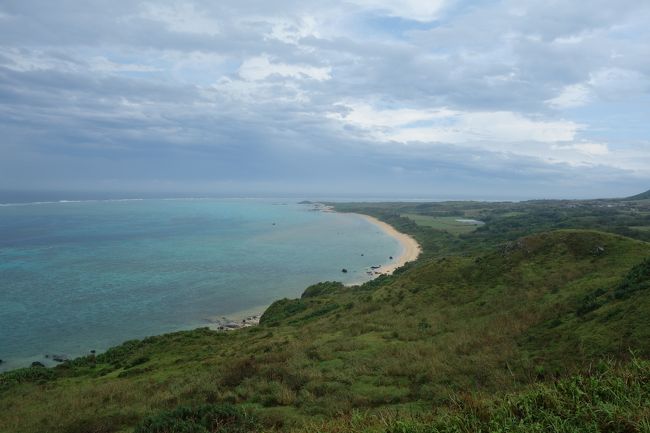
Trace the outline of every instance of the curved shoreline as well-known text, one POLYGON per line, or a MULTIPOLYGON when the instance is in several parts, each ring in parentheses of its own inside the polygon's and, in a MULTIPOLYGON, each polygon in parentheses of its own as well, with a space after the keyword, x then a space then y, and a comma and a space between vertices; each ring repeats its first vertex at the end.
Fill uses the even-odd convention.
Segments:
MULTIPOLYGON (((422 251, 421 247, 417 241, 410 235, 400 232, 392 226, 374 217, 365 214, 355 213, 347 213, 358 216, 379 228, 384 233, 398 241, 400 245, 401 249, 399 256, 394 256, 390 262, 381 264, 381 267, 375 270, 375 273, 371 279, 352 283, 347 283, 346 286, 355 286, 374 279, 382 275, 390 275, 397 269, 409 262, 416 260, 422 251)), ((210 322, 209 327, 214 330, 232 330, 256 325, 263 314, 270 305, 264 306, 260 306, 224 315, 211 317, 208 321, 210 322), (224 323, 239 324, 239 326, 223 327, 224 323), (251 315, 255 320, 244 321, 245 318, 251 319, 251 315)), ((336 212, 331 206, 324 206, 322 212, 336 212)))
MULTIPOLYGON (((395 270, 409 262, 416 260, 422 251, 420 246, 414 238, 404 233, 400 232, 392 226, 374 217, 365 214, 355 213, 347 213, 359 217, 374 225, 385 234, 397 240, 401 248, 399 255, 394 256, 392 260, 386 263, 380 263, 381 267, 375 270, 374 275, 369 279, 347 284, 349 286, 355 286, 383 275, 391 275, 395 270)), ((257 325, 263 313, 270 305, 259 306, 223 315, 217 315, 203 318, 205 325, 212 330, 229 331, 257 325)), ((21 368, 20 361, 18 363, 10 362, 0 367, 0 372, 21 368)), ((49 366, 57 365, 47 362, 40 355, 23 359, 30 361, 46 362, 49 366)), ((178 331, 193 329, 197 326, 191 325, 186 328, 179 328, 178 331)), ((328 207, 324 212, 336 212, 328 207)), ((70 355, 70 360, 82 355, 70 355)), ((165 332, 157 335, 163 335, 170 332, 165 332)))
POLYGON ((391 275, 395 270, 409 262, 416 260, 422 251, 421 247, 417 241, 410 235, 400 232, 391 225, 371 216, 365 214, 355 213, 357 215, 378 227, 381 231, 397 240, 403 250, 398 257, 394 257, 393 260, 386 264, 382 264, 378 270, 379 274, 384 274, 391 275))

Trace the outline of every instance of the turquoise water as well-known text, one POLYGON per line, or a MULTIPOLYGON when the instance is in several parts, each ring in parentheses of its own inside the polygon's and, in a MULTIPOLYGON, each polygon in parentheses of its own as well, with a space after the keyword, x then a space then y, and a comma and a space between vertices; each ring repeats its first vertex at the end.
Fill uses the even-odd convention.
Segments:
POLYGON ((71 202, 0 206, 0 349, 1 369, 23 366, 34 360, 46 363, 45 354, 82 355, 92 349, 100 351, 128 339, 206 325, 207 318, 265 306, 282 297, 298 297, 309 284, 326 280, 336 280, 348 283, 367 280, 366 267, 387 262, 389 256, 398 254, 400 247, 396 241, 359 216, 311 211, 311 206, 258 200, 202 200, 156 200, 71 202))

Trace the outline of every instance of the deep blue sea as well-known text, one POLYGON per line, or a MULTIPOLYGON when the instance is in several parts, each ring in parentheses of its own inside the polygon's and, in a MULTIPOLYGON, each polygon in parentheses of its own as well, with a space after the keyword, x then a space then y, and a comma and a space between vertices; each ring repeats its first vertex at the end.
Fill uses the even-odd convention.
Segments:
POLYGON ((129 339, 206 325, 208 318, 259 309, 282 297, 298 297, 306 286, 320 281, 335 280, 351 283, 367 280, 366 267, 387 262, 389 256, 398 254, 400 247, 396 241, 359 216, 313 211, 311 206, 278 200, 214 199, 147 200, 63 202, 13 205, 0 205, 0 360, 0 370, 24 366, 35 360, 46 363, 45 354, 64 354, 70 357, 86 354, 92 349, 99 351, 129 339))

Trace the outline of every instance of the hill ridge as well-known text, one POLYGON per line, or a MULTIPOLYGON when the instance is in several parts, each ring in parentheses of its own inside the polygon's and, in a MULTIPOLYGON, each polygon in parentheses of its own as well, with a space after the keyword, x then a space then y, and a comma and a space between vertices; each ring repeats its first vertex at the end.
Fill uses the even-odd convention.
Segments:
POLYGON ((623 200, 643 200, 650 199, 650 190, 647 190, 647 191, 628 197, 627 197, 623 200))

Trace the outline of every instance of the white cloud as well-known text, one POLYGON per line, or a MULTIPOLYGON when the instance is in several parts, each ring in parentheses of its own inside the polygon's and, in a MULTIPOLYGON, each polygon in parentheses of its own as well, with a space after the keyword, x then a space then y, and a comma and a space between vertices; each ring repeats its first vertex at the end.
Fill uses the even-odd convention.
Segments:
POLYGON ((638 71, 618 68, 602 68, 589 74, 589 79, 582 83, 569 85, 564 87, 558 96, 544 101, 549 107, 556 109, 562 109, 578 107, 586 105, 592 102, 597 98, 603 100, 618 100, 647 92, 650 87, 650 79, 638 71))
POLYGON ((599 143, 594 143, 585 142, 581 143, 573 144, 573 148, 579 151, 588 155, 595 156, 603 156, 609 154, 609 149, 607 144, 599 143))
POLYGON ((592 99, 592 91, 586 84, 573 84, 564 87, 558 96, 545 101, 548 106, 557 109, 563 109, 583 106, 589 103, 592 99))
POLYGON ((366 104, 348 104, 342 104, 347 110, 330 113, 329 117, 366 130, 374 137, 387 141, 396 141, 406 143, 411 141, 456 143, 475 142, 506 142, 510 143, 532 141, 546 143, 573 140, 582 126, 574 122, 562 120, 556 121, 531 119, 517 113, 505 111, 455 111, 444 108, 420 110, 408 109, 376 109, 366 104))
POLYGON ((104 73, 108 74, 112 73, 129 72, 156 72, 161 70, 160 68, 144 64, 121 62, 115 62, 104 56, 95 56, 82 60, 74 60, 70 58, 52 55, 46 52, 38 50, 28 50, 0 49, 0 55, 4 56, 12 61, 3 66, 13 70, 22 72, 31 71, 40 71, 55 70, 61 72, 76 72, 91 71, 104 73))
POLYGON ((457 112, 444 108, 420 110, 404 108, 379 110, 374 108, 369 104, 352 102, 337 103, 336 106, 341 108, 340 112, 329 113, 329 117, 340 120, 358 127, 369 129, 377 128, 381 129, 402 127, 411 124, 423 121, 429 121, 433 119, 442 119, 451 117, 457 114, 457 112))
POLYGON ((399 17, 419 21, 429 21, 436 20, 439 16, 440 12, 446 4, 447 0, 355 0, 351 0, 354 4, 370 10, 374 10, 386 13, 391 16, 399 17))
POLYGON ((297 45, 300 40, 307 37, 320 37, 316 17, 306 15, 295 20, 283 19, 276 19, 270 20, 273 24, 271 31, 266 34, 266 38, 275 39, 290 44, 297 45))
POLYGON ((554 150, 573 150, 577 152, 587 156, 591 156, 595 157, 608 155, 610 152, 608 145, 603 143, 585 142, 577 142, 579 143, 565 144, 561 144, 553 145, 552 148, 554 150))
POLYGON ((646 92, 650 89, 650 78, 637 71, 633 70, 618 68, 603 68, 591 74, 588 83, 591 86, 598 92, 601 97, 608 99, 618 99, 641 93, 646 92))
POLYGON ((160 71, 163 69, 146 65, 127 63, 116 63, 102 56, 99 56, 89 59, 90 69, 107 73, 114 72, 153 72, 160 71))
POLYGON ((279 93, 276 85, 265 81, 247 81, 223 77, 219 81, 203 90, 207 93, 206 98, 213 99, 214 95, 209 92, 216 92, 219 96, 224 97, 235 104, 243 102, 250 104, 266 103, 272 97, 275 105, 285 103, 305 103, 309 101, 309 97, 296 83, 292 82, 282 83, 282 93, 279 93))
POLYGON ((209 35, 213 36, 219 34, 219 25, 217 21, 209 17, 202 11, 196 10, 193 4, 189 3, 178 3, 168 6, 146 2, 143 6, 144 11, 141 17, 163 23, 170 29, 177 32, 201 34, 209 35))
POLYGON ((238 72, 240 77, 245 80, 252 81, 263 80, 273 75, 301 79, 307 78, 319 81, 329 80, 331 77, 331 67, 317 67, 300 64, 292 64, 272 62, 269 56, 264 54, 256 57, 250 58, 244 61, 240 67, 238 72))

